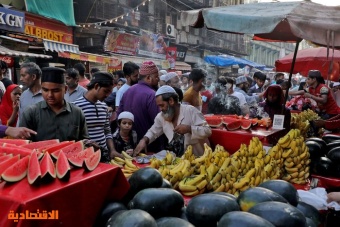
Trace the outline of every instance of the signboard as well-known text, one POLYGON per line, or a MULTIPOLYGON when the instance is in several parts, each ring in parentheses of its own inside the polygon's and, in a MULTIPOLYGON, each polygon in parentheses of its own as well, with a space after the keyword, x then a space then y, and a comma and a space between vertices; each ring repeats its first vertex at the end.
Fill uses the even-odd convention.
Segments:
POLYGON ((176 47, 176 61, 179 61, 184 62, 185 60, 186 55, 187 51, 188 48, 184 46, 175 44, 176 43, 170 43, 170 47, 176 47))
POLYGON ((139 41, 138 50, 137 54, 140 56, 146 56, 152 58, 162 59, 166 59, 166 51, 169 45, 169 43, 168 39, 163 36, 159 34, 155 34, 151 32, 142 30, 144 31, 141 31, 142 35, 139 41))
POLYGON ((68 27, 63 24, 59 22, 54 21, 50 19, 36 16, 29 14, 26 13, 25 22, 25 34, 26 34, 40 38, 55 41, 73 44, 73 36, 72 27, 68 27))
POLYGON ((0 55, 0 60, 6 62, 9 68, 14 67, 14 61, 13 57, 6 56, 0 55))
POLYGON ((25 22, 25 14, 22 12, 20 12, 4 8, 5 7, 0 7, 0 30, 4 30, 17 32, 22 33, 24 32, 25 22))
POLYGON ((108 31, 106 37, 104 44, 104 51, 122 54, 131 55, 136 55, 136 51, 138 46, 139 38, 139 37, 134 35, 128 34, 123 33, 125 34, 120 33, 117 31, 108 31))
POLYGON ((120 64, 116 65, 110 65, 108 66, 108 70, 107 71, 111 73, 121 70, 122 70, 123 66, 122 68, 122 61, 120 61, 120 64))
POLYGON ((176 64, 177 48, 175 47, 167 47, 166 54, 166 59, 169 61, 170 69, 174 69, 176 65, 176 64))

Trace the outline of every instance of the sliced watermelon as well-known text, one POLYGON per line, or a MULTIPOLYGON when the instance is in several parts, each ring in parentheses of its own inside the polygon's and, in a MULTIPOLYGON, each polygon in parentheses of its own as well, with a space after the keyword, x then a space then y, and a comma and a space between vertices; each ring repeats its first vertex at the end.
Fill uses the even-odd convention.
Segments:
POLYGON ((245 130, 249 130, 250 129, 252 125, 252 121, 251 120, 243 119, 241 122, 241 128, 245 130))
POLYGON ((57 177, 61 180, 65 180, 65 181, 69 180, 70 174, 70 165, 66 156, 64 152, 59 152, 59 155, 56 164, 56 173, 57 177))
POLYGON ((19 157, 24 157, 31 154, 32 150, 30 149, 24 148, 17 146, 15 147, 2 147, 0 150, 0 152, 4 152, 3 153, 16 155, 18 154, 21 156, 19 157))
POLYGON ((15 146, 13 147, 19 147, 17 145, 9 143, 4 143, 0 142, 0 147, 4 147, 13 146, 11 147, 15 146))
POLYGON ((36 149, 48 146, 50 145, 59 143, 59 139, 51 139, 53 140, 49 140, 34 142, 32 142, 28 144, 22 145, 20 146, 22 147, 30 149, 36 149))
POLYGON ((13 154, 7 154, 9 155, 4 155, 0 157, 0 163, 1 163, 13 157, 13 154))
POLYGON ((234 122, 240 122, 240 119, 231 117, 224 117, 222 118, 223 124, 227 125, 234 122))
POLYGON ((83 165, 84 159, 89 158, 93 153, 94 155, 94 149, 91 145, 91 147, 87 148, 84 150, 76 154, 71 156, 72 157, 68 157, 69 162, 74 166, 78 167, 82 167, 83 165))
MULTIPOLYGON (((57 160, 60 152, 62 152, 60 149, 56 151, 54 151, 54 152, 50 154, 53 159, 53 160, 57 160)), ((47 151, 46 153, 48 153, 47 151)))
POLYGON ((45 147, 39 148, 39 150, 43 152, 47 152, 51 154, 52 153, 58 150, 62 149, 62 148, 72 144, 76 142, 73 141, 64 141, 58 144, 55 144, 49 145, 45 147))
POLYGON ((48 182, 49 181, 55 178, 56 178, 56 171, 55 166, 51 157, 49 153, 47 152, 46 152, 40 162, 41 177, 42 181, 48 182))
POLYGON ((3 172, 1 176, 2 178, 3 179, 8 182, 16 182, 21 180, 26 177, 27 173, 28 165, 30 157, 31 156, 26 156, 15 163, 9 167, 3 172))
POLYGON ((232 131, 239 129, 241 126, 241 121, 239 120, 237 121, 231 122, 226 125, 227 130, 232 131))
POLYGON ((30 157, 28 165, 27 176, 29 184, 37 184, 39 181, 41 177, 41 173, 40 166, 39 162, 38 157, 37 151, 33 150, 30 157))
POLYGON ((0 177, 2 173, 9 167, 15 163, 20 160, 20 155, 17 155, 1 163, 0 164, 0 177))
POLYGON ((8 143, 13 144, 18 146, 26 144, 30 143, 29 142, 29 140, 15 139, 0 139, 0 142, 3 143, 8 143))
POLYGON ((253 118, 252 120, 251 118, 252 124, 253 127, 258 125, 258 119, 257 118, 253 118))
POLYGON ((221 117, 211 116, 205 116, 205 118, 210 127, 219 127, 221 126, 223 122, 221 117))
POLYGON ((101 151, 99 150, 97 151, 88 158, 86 158, 84 162, 84 166, 87 171, 93 171, 98 165, 100 161, 101 157, 101 151))

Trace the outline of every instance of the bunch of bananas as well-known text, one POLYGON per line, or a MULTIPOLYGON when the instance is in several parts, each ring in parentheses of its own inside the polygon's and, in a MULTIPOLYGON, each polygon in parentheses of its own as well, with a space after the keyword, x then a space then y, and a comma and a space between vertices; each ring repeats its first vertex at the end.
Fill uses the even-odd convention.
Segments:
POLYGON ((309 165, 311 161, 309 158, 310 156, 308 148, 304 142, 304 138, 300 135, 300 131, 296 129, 291 129, 287 134, 278 141, 278 143, 283 149, 282 158, 284 161, 283 165, 284 169, 284 175, 281 179, 297 184, 305 184, 310 174, 309 169, 309 165))
POLYGON ((205 191, 206 186, 208 183, 207 179, 205 174, 201 174, 199 175, 194 175, 186 177, 183 178, 179 183, 178 187, 182 194, 186 196, 190 196, 191 197, 196 195, 201 194, 205 191))
POLYGON ((132 160, 134 159, 129 155, 126 152, 122 151, 122 155, 124 156, 124 159, 117 157, 113 157, 115 158, 110 161, 110 164, 118 166, 122 168, 122 171, 125 177, 128 178, 135 172, 140 169, 139 168, 139 167, 133 164, 132 160))
POLYGON ((309 109, 298 114, 296 113, 292 113, 291 116, 291 128, 294 129, 298 129, 300 130, 300 134, 305 138, 309 137, 308 136, 307 133, 310 127, 310 121, 319 119, 320 117, 313 111, 309 109))

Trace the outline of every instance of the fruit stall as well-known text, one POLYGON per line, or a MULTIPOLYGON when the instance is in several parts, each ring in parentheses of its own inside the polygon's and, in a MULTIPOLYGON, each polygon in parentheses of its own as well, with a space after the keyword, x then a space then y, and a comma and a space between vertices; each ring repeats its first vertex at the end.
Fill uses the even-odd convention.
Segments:
POLYGON ((85 149, 82 141, 76 142, 72 141, 59 143, 58 139, 33 143, 29 143, 25 140, 20 140, 0 139, 0 173, 1 177, 0 188, 0 202, 1 206, 0 211, 0 226, 93 226, 96 220, 97 214, 100 212, 105 201, 114 201, 121 200, 129 189, 129 185, 120 168, 115 166, 99 163, 100 159, 100 151, 94 151, 92 147, 85 149))

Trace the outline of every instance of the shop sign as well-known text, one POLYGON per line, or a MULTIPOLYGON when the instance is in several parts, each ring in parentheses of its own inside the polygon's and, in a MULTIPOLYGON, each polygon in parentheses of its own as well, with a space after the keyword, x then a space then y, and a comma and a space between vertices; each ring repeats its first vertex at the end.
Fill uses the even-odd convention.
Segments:
POLYGON ((166 59, 169 61, 170 69, 174 69, 176 65, 176 61, 177 49, 176 47, 168 47, 166 53, 166 59))
POLYGON ((184 62, 185 60, 186 55, 187 51, 188 48, 184 46, 175 44, 174 43, 170 43, 170 47, 176 47, 176 61, 179 61, 184 62))
POLYGON ((4 8, 5 7, 0 7, 0 30, 4 30, 18 32, 22 33, 24 32, 25 22, 25 14, 22 12, 12 10, 4 8))
POLYGON ((128 34, 122 34, 117 31, 108 31, 106 37, 104 44, 104 51, 109 52, 122 54, 131 55, 136 55, 136 50, 138 46, 139 38, 139 37, 134 35, 128 34))
POLYGON ((109 65, 108 68, 108 72, 112 73, 117 71, 122 70, 122 61, 120 61, 120 63, 116 65, 109 65))
POLYGON ((13 67, 14 65, 14 61, 13 57, 6 56, 0 55, 0 60, 6 62, 9 68, 13 67))
POLYGON ((141 56, 160 59, 166 59, 166 51, 169 46, 169 42, 167 38, 162 35, 143 30, 139 42, 137 55, 141 56))
POLYGON ((72 28, 68 27, 61 23, 53 21, 53 20, 46 18, 43 19, 40 17, 28 14, 26 14, 25 23, 25 34, 31 35, 39 38, 66 43, 73 44, 73 35, 72 28))

